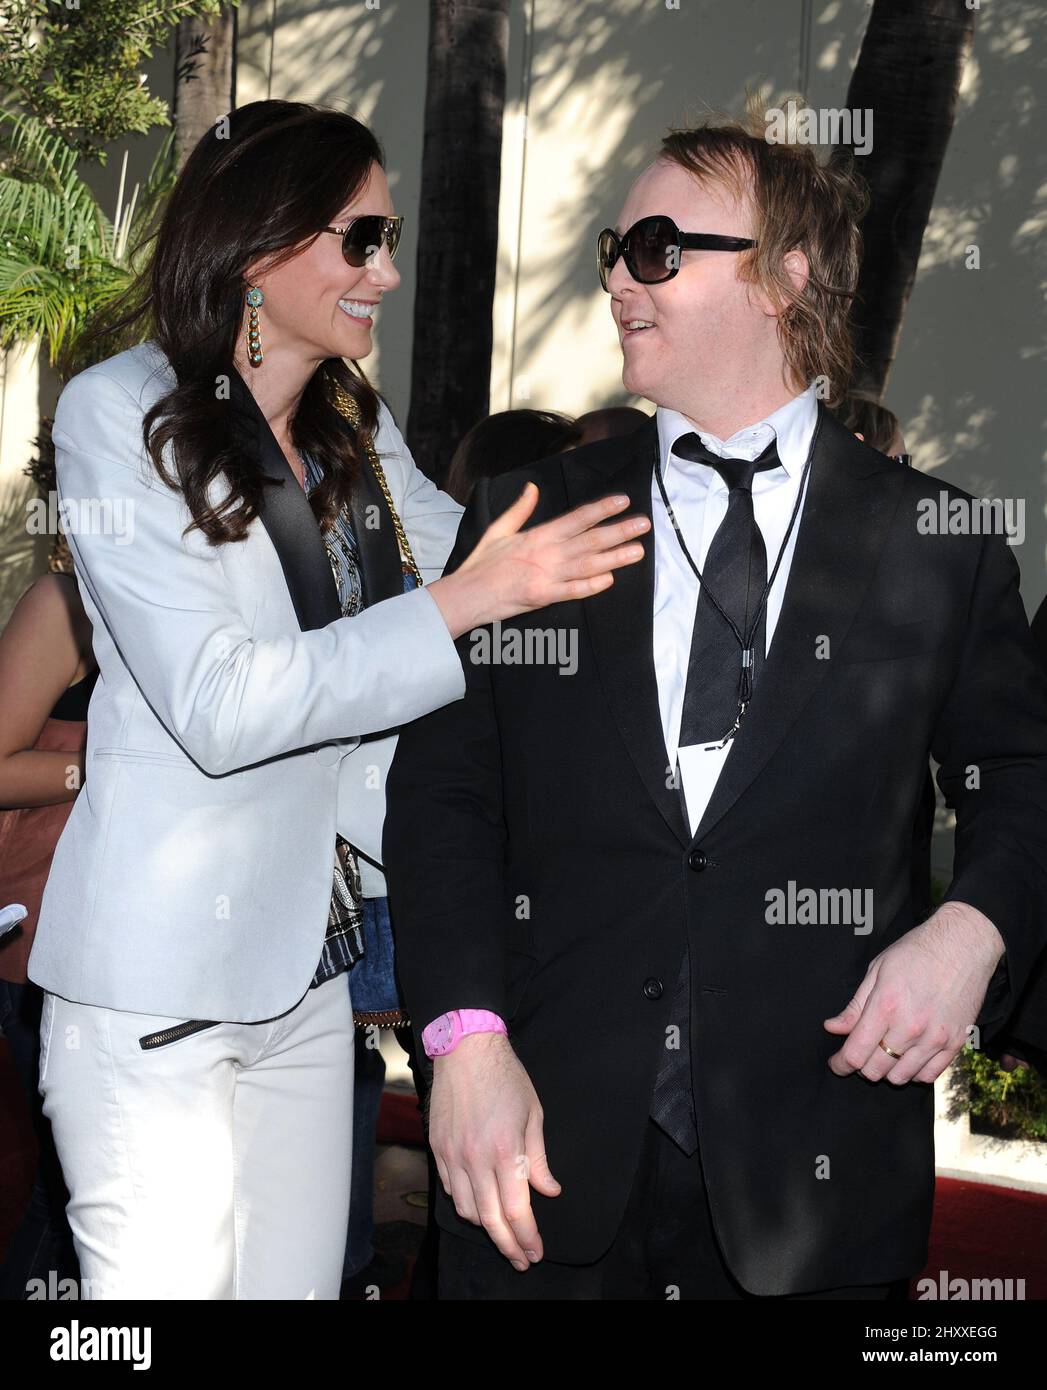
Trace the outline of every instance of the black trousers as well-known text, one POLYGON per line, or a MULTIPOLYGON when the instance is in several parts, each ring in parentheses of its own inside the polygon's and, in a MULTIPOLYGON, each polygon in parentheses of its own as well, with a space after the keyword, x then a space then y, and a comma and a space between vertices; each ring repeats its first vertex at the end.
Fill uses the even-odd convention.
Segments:
POLYGON ((0 980, 0 1023, 24 1089, 38 1143, 38 1168, 28 1205, 0 1263, 0 1301, 20 1301, 43 1296, 32 1284, 38 1280, 40 1288, 49 1289, 52 1281, 79 1280, 79 1268, 72 1237, 65 1214, 68 1197, 49 1122, 43 1114, 39 1087, 40 1026, 43 991, 32 983, 18 984, 0 980))
MULTIPOLYGON (((622 1223, 610 1249, 602 1258, 586 1266, 559 1264, 544 1259, 523 1273, 516 1271, 489 1240, 480 1245, 448 1231, 440 1232, 439 1291, 440 1299, 623 1300, 736 1300, 757 1298, 739 1286, 724 1262, 713 1231, 699 1153, 688 1156, 650 1119, 622 1223)), ((847 1287, 788 1296, 799 1299, 905 1300, 908 1280, 883 1285, 847 1287)))

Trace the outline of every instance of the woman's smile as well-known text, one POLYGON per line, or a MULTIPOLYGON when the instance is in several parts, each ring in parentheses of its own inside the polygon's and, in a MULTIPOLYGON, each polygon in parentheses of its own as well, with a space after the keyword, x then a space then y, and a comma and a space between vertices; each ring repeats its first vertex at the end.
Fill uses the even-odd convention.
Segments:
POLYGON ((370 326, 373 322, 372 311, 378 304, 378 300, 371 301, 351 299, 340 299, 337 306, 345 313, 352 318, 370 326))

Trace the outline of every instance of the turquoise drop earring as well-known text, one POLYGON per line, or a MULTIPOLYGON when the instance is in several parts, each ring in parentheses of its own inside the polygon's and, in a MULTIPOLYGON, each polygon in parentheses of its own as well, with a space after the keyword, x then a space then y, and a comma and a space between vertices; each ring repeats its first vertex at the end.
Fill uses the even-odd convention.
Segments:
POLYGON ((264 300, 263 292, 255 287, 250 287, 246 294, 246 302, 249 309, 248 328, 248 357, 250 364, 254 367, 258 367, 263 362, 263 354, 260 339, 257 309, 261 306, 264 300))

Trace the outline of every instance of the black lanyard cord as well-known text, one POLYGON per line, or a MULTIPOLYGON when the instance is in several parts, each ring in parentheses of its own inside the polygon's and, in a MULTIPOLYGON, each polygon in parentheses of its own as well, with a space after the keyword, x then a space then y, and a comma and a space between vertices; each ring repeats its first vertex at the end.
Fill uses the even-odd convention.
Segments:
MULTIPOLYGON (((706 594, 719 614, 729 626, 742 651, 742 670, 740 682, 740 701, 744 709, 751 694, 753 659, 752 645, 761 615, 776 578, 797 519, 813 457, 814 447, 818 432, 816 428, 804 467, 790 520, 773 568, 759 600, 753 621, 747 633, 743 635, 734 621, 724 610, 704 580, 690 553, 667 495, 661 465, 660 448, 655 453, 655 472, 664 507, 675 532, 678 543, 699 584, 699 602, 702 591, 706 594)), ((757 525, 754 512, 753 525, 757 525)))
MULTIPOLYGON (((716 610, 730 629, 743 652, 747 652, 751 646, 766 602, 779 572, 784 554, 788 545, 788 540, 793 534, 793 528, 800 513, 800 504, 804 498, 804 488, 811 463, 811 453, 813 453, 813 440, 812 448, 804 464, 804 470, 800 476, 800 486, 793 507, 793 515, 788 520, 788 526, 768 580, 763 588, 752 624, 744 638, 738 628, 737 624, 729 613, 725 613, 712 590, 702 577, 702 573, 694 562, 688 549, 672 506, 665 490, 665 481, 662 476, 662 461, 659 451, 655 458, 655 476, 658 480, 658 490, 662 495, 663 505, 676 533, 676 538, 701 587, 716 610)), ((756 524, 755 513, 751 523, 756 524)))

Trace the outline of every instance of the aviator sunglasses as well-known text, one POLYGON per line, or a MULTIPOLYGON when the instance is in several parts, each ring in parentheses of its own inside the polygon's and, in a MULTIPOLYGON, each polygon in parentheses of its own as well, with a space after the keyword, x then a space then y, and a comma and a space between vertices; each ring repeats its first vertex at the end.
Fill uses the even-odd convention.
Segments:
POLYGON ((685 233, 680 231, 672 219, 665 215, 653 215, 639 220, 621 236, 611 227, 600 231, 597 241, 597 263, 602 289, 608 291, 608 278, 619 257, 623 258, 632 278, 641 285, 662 283, 675 277, 680 268, 680 253, 682 249, 693 249, 736 252, 754 248, 758 242, 749 238, 703 233, 685 233))
POLYGON ((345 227, 328 227, 320 230, 342 236, 342 253, 345 260, 351 267, 362 268, 377 253, 384 241, 391 259, 395 256, 402 232, 403 216, 363 215, 352 219, 345 227))

